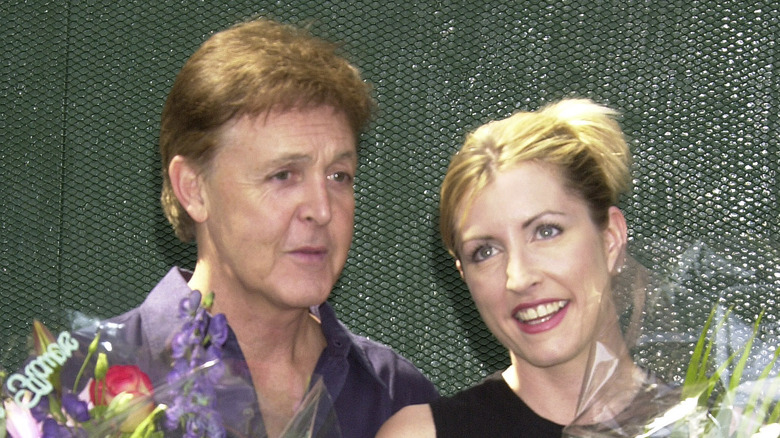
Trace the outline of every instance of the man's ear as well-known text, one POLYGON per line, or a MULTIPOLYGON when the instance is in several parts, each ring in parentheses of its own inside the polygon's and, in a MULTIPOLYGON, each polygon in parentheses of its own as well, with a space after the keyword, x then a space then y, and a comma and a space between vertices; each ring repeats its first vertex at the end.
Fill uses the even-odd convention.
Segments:
POLYGON ((604 231, 605 243, 605 249, 607 257, 607 265, 610 273, 617 273, 621 270, 626 258, 627 234, 627 226, 625 218, 622 212, 618 207, 612 206, 608 212, 608 222, 607 227, 604 231))
POLYGON ((208 216, 205 199, 203 192, 202 180, 200 177, 199 169, 187 159, 180 155, 176 155, 169 164, 168 169, 168 173, 175 195, 182 206, 196 223, 204 222, 208 216))

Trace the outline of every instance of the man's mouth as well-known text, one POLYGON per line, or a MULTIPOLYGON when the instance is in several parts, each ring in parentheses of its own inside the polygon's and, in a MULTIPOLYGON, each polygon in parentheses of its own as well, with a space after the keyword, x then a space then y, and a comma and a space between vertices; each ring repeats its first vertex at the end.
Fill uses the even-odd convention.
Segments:
POLYGON ((328 248, 323 245, 308 245, 306 246, 302 246, 294 248, 289 252, 307 255, 320 255, 328 253, 328 248))
POLYGON ((531 307, 521 309, 514 314, 514 318, 523 323, 528 324, 539 324, 548 321, 556 314, 568 304, 568 300, 560 300, 558 301, 550 302, 531 307))

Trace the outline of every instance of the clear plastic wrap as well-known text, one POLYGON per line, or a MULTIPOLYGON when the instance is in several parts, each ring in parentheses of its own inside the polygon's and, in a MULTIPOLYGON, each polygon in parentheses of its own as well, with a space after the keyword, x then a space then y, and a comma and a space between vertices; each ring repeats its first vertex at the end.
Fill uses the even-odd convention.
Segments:
POLYGON ((575 421, 564 429, 564 437, 779 437, 780 433, 780 383, 778 306, 780 277, 777 255, 771 247, 744 248, 739 251, 717 250, 701 242, 688 246, 670 266, 648 269, 630 256, 613 282, 613 294, 602 298, 602 333, 592 348, 575 421))
MULTIPOLYGON (((254 389, 245 367, 234 359, 223 358, 222 347, 227 337, 227 324, 223 315, 210 316, 201 304, 201 293, 195 292, 181 302, 179 310, 180 327, 173 335, 163 355, 152 355, 144 345, 133 345, 127 341, 128 327, 109 321, 90 321, 85 328, 73 332, 64 331, 55 336, 36 320, 34 326, 33 341, 35 352, 18 372, 0 374, 3 389, 0 407, 0 438, 76 437, 103 438, 127 437, 136 438, 167 437, 242 437, 261 438, 266 436, 254 389)), ((321 380, 316 377, 283 434, 283 438, 321 437, 338 438, 340 434, 330 398, 321 380)), ((84 317, 79 324, 84 327, 84 317)))

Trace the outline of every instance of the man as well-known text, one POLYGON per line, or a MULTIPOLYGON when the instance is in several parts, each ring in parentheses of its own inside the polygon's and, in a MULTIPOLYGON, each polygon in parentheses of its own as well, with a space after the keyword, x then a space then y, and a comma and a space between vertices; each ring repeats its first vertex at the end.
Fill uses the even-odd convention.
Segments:
MULTIPOLYGON (((435 388, 413 365, 388 348, 350 333, 338 320, 326 301, 345 263, 351 242, 354 212, 353 180, 357 168, 357 136, 368 122, 373 105, 369 86, 362 81, 358 70, 335 52, 335 45, 313 37, 307 32, 264 19, 241 24, 212 36, 191 56, 178 75, 162 113, 160 147, 163 169, 162 206, 179 239, 197 243, 197 263, 192 273, 175 267, 162 279, 140 307, 114 319, 139 337, 135 341, 147 348, 150 362, 169 348, 178 302, 193 290, 215 293, 211 314, 225 314, 230 330, 222 355, 236 375, 248 375, 255 389, 259 415, 239 413, 250 425, 260 416, 269 436, 278 437, 315 379, 320 376, 332 401, 343 437, 373 437, 383 421, 405 405, 428 402, 437 397, 435 388)), ((219 408, 234 435, 248 434, 246 424, 236 424, 234 408, 219 408)))

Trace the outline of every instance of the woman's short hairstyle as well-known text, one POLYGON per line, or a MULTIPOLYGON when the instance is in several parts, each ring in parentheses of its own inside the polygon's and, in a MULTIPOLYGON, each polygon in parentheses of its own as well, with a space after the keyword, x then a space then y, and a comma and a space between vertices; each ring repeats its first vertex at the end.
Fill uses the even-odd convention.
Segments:
POLYGON ((603 228, 607 224, 609 207, 617 204, 619 196, 630 189, 631 156, 625 137, 616 120, 617 112, 587 99, 566 99, 548 105, 535 112, 519 112, 505 119, 486 123, 467 136, 464 144, 451 161, 443 182, 440 195, 440 230, 445 247, 457 259, 457 231, 473 200, 493 179, 496 173, 530 161, 551 166, 560 172, 568 189, 582 198, 588 204, 592 221, 603 228))
POLYGON ((181 155, 205 171, 218 146, 221 129, 228 122, 243 116, 258 116, 267 112, 330 106, 346 115, 356 139, 369 122, 375 104, 371 96, 371 86, 363 81, 357 68, 339 54, 337 45, 313 36, 306 30, 264 19, 260 19, 240 24, 211 36, 187 61, 177 76, 162 112, 160 142, 163 183, 161 201, 165 214, 180 239, 187 242, 195 238, 194 223, 175 196, 168 173, 168 165, 176 155, 181 155))

